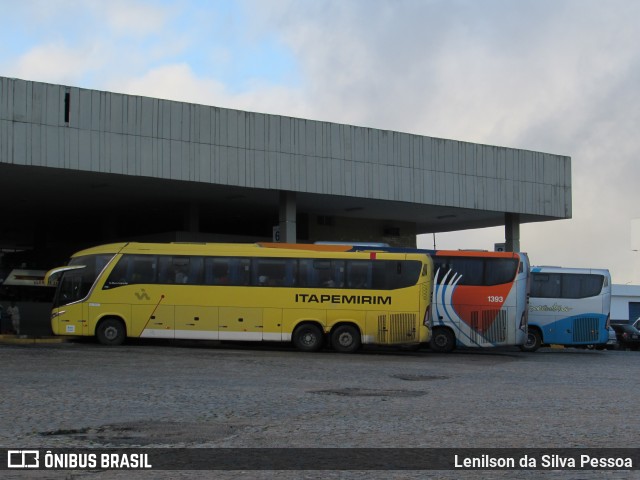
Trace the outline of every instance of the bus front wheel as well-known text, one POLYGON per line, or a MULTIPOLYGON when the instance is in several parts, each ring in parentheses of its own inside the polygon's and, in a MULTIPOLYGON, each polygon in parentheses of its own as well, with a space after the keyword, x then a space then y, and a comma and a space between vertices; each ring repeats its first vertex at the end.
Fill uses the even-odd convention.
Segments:
POLYGON ((102 321, 97 328, 96 332, 96 336, 99 342, 104 345, 113 346, 121 345, 124 341, 126 337, 126 331, 124 323, 118 319, 110 318, 102 321))
POLYGON ((447 353, 452 351, 455 347, 455 336, 449 329, 445 328, 438 328, 433 331, 431 340, 430 341, 430 348, 436 352, 443 353, 447 353))
POLYGON ((524 345, 520 346, 521 351, 526 352, 534 352, 539 349, 542 344, 542 339, 540 333, 536 330, 529 330, 524 345))
POLYGON ((317 351, 322 347, 324 340, 323 334, 320 328, 312 324, 305 324, 296 328, 292 336, 292 340, 295 347, 299 350, 307 352, 313 352, 317 351))
POLYGON ((331 336, 331 342, 335 351, 342 353, 352 353, 358 350, 361 345, 361 339, 360 334, 357 328, 351 325, 339 325, 334 331, 331 336))

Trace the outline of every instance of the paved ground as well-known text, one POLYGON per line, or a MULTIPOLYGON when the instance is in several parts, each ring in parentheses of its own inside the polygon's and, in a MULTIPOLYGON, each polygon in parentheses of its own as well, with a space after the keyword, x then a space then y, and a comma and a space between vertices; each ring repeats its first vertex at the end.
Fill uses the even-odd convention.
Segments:
MULTIPOLYGON (((462 351, 444 356, 427 351, 370 350, 350 356, 326 352, 306 354, 283 348, 219 345, 142 343, 117 347, 105 347, 87 342, 55 344, 0 345, 3 390, 0 408, 0 446, 7 448, 166 447, 522 447, 545 448, 582 447, 638 447, 637 383, 640 352, 542 349, 533 354, 524 354, 515 349, 489 352, 462 351)), ((278 478, 539 478, 633 478, 629 472, 482 472, 301 472, 284 472, 278 478)), ((129 478, 132 473, 111 471, 95 472, 31 472, 28 478, 129 478)), ((214 478, 272 478, 273 472, 217 472, 214 478)), ((165 478, 212 477, 206 472, 166 472, 165 478)), ((162 472, 137 472, 137 478, 158 478, 162 472)))

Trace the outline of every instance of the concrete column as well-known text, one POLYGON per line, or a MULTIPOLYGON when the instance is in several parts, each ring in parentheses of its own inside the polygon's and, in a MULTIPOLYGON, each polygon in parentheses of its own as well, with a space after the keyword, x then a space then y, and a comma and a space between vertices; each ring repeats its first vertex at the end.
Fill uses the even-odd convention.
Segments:
POLYGON ((513 213, 505 213, 505 247, 506 251, 513 252, 520 252, 520 215, 513 213))
POLYGON ((280 191, 279 219, 280 237, 280 242, 291 243, 296 243, 296 212, 297 208, 296 199, 296 193, 288 191, 280 191))

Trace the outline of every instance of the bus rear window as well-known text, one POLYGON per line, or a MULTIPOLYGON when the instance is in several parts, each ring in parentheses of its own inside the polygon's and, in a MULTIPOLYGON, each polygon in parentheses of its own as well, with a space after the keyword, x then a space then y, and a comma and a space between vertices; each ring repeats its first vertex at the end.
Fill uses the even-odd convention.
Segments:
POLYGON ((439 272, 439 280, 440 282, 448 271, 460 276, 457 285, 472 286, 491 286, 509 283, 513 281, 517 273, 519 262, 518 258, 483 258, 461 257, 436 257, 434 260, 434 269, 439 272))

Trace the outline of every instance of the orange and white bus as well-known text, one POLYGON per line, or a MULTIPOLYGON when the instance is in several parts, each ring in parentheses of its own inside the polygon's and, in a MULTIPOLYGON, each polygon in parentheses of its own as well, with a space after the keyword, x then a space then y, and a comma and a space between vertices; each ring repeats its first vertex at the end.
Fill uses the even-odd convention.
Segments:
MULTIPOLYGON (((422 252, 431 255, 434 263, 434 292, 431 309, 433 331, 429 345, 436 352, 450 352, 458 346, 471 347, 522 346, 527 338, 528 307, 530 282, 528 256, 524 253, 453 250, 431 250, 377 247, 378 251, 395 252, 422 252)), ((373 251, 377 248, 356 246, 352 251, 373 251)))
POLYGON ((525 344, 527 336, 529 290, 529 262, 526 254, 517 252, 447 251, 439 250, 434 253, 434 293, 432 311, 433 333, 430 345, 433 350, 441 352, 451 352, 456 346, 475 347, 517 346, 525 344))
POLYGON ((416 345, 429 340, 429 309, 432 290, 433 264, 429 255, 418 253, 399 254, 391 253, 341 252, 331 248, 302 249, 281 244, 275 249, 266 244, 166 244, 120 243, 94 247, 74 254, 67 265, 47 271, 46 282, 58 281, 51 319, 53 332, 58 335, 94 336, 105 345, 120 345, 127 337, 185 339, 292 342, 301 351, 318 351, 326 342, 339 352, 355 352, 362 344, 385 345, 416 345))

